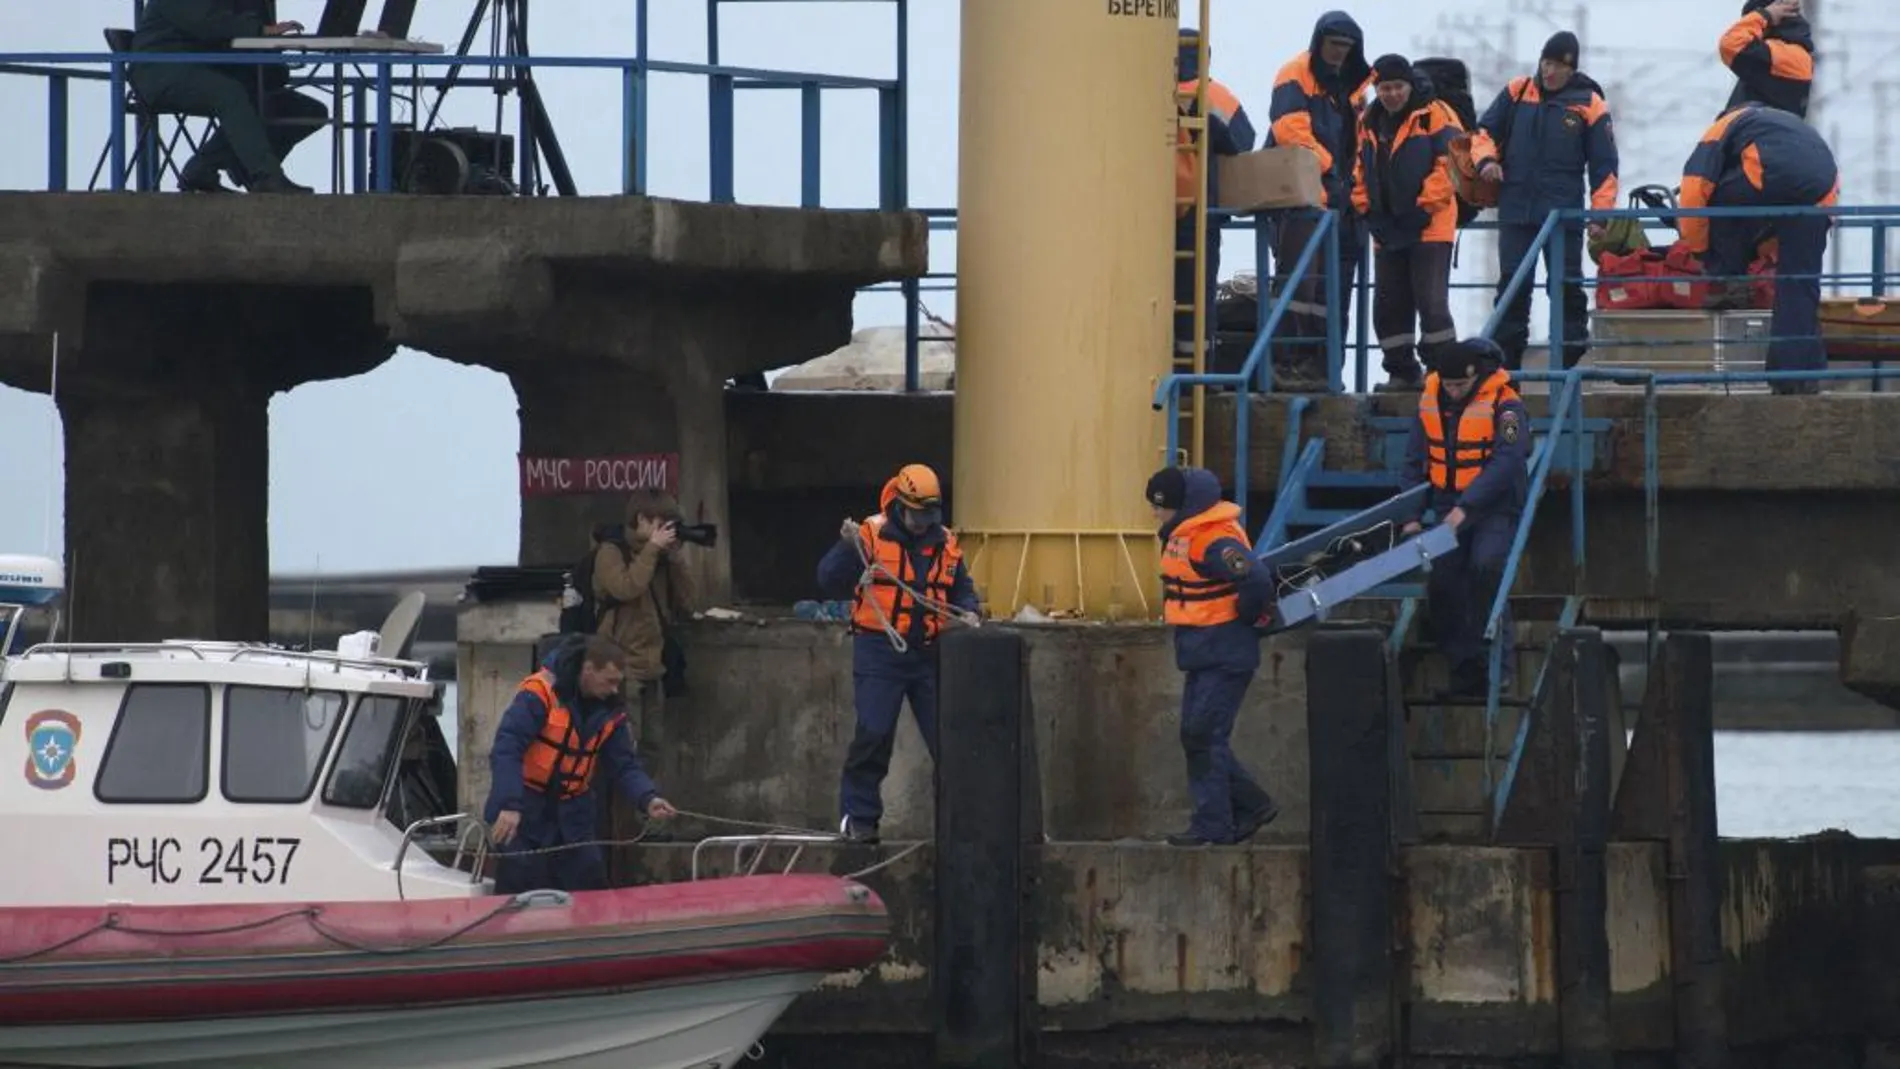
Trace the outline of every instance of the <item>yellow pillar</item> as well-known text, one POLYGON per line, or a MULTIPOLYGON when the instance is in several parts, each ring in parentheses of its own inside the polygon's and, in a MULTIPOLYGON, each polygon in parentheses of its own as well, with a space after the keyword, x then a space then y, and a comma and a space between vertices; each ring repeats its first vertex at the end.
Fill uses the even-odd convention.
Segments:
POLYGON ((1095 619, 1159 617, 1156 527, 1142 495, 1146 478, 1165 462, 1165 414, 1152 409, 1153 390, 1170 368, 1178 0, 963 0, 961 24, 957 344, 954 463, 955 524, 967 547, 973 575, 993 616, 1008 617, 1024 606, 1095 619))

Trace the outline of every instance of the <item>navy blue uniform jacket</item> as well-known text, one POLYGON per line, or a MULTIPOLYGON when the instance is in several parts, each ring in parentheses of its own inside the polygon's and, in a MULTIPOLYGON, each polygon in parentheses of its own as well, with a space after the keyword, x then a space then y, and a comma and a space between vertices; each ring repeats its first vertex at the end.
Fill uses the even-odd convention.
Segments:
POLYGON ((1552 210, 1585 207, 1585 171, 1588 175, 1588 207, 1604 211, 1617 208, 1619 160, 1611 115, 1597 83, 1579 72, 1559 91, 1546 93, 1535 77, 1517 77, 1501 92, 1480 117, 1471 148, 1474 162, 1498 159, 1498 143, 1503 142, 1503 179, 1497 216, 1501 224, 1541 225, 1552 210))
MULTIPOLYGON (((491 825, 502 810, 516 810, 522 815, 515 846, 528 849, 597 840, 601 809, 594 792, 609 784, 643 811, 659 792, 638 758, 629 726, 623 721, 603 743, 596 766, 592 790, 562 802, 523 785, 522 757, 544 726, 547 710, 539 698, 519 691, 503 714, 490 755, 491 785, 483 816, 491 825)), ((544 663, 556 676, 555 691, 578 722, 574 725, 583 738, 591 736, 608 716, 626 706, 619 696, 606 700, 579 699, 578 681, 582 650, 575 648, 557 649, 544 663)))

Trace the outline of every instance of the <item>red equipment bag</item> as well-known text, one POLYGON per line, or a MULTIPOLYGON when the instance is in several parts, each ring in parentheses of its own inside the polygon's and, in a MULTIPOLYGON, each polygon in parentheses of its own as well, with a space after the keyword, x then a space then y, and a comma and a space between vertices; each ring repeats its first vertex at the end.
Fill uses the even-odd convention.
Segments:
POLYGON ((1596 304, 1598 309, 1618 311, 1654 309, 1668 306, 1663 301, 1663 285, 1652 280, 1663 271, 1664 258, 1652 249, 1645 248, 1626 253, 1603 252, 1600 256, 1597 275, 1596 304))
POLYGON ((1749 267, 1751 287, 1751 307, 1760 310, 1772 309, 1774 302, 1777 261, 1776 251, 1771 248, 1765 250, 1749 267))
POLYGON ((1709 288, 1706 279, 1684 276, 1700 276, 1705 273, 1701 258, 1680 244, 1671 246, 1663 258, 1662 269, 1658 272, 1665 280, 1658 283, 1664 307, 1698 311, 1703 309, 1709 288))

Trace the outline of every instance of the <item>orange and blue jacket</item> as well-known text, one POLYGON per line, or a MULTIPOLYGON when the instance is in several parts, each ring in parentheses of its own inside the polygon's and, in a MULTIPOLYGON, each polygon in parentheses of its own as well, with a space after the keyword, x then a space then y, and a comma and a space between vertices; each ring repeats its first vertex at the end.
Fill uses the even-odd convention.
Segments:
POLYGON ((1724 110, 1729 110, 1749 101, 1757 102, 1806 118, 1814 72, 1814 44, 1810 25, 1801 16, 1788 17, 1773 25, 1758 8, 1767 5, 1750 0, 1755 9, 1747 12, 1723 34, 1717 49, 1721 60, 1739 80, 1724 110))
POLYGON ((1463 128, 1454 110, 1414 79, 1412 97, 1405 110, 1394 116, 1377 99, 1368 104, 1359 122, 1359 139, 1352 200, 1353 209, 1367 217, 1369 231, 1384 249, 1400 249, 1419 243, 1451 243, 1455 238, 1458 208, 1450 175, 1449 144, 1463 128))
POLYGON ((1472 158, 1477 163, 1498 159, 1504 171, 1497 217, 1502 224, 1540 225, 1553 209, 1583 207, 1588 173, 1588 207, 1602 211, 1617 207, 1619 161, 1611 115, 1598 84, 1579 72, 1560 90, 1548 92, 1532 77, 1515 77, 1481 115, 1472 142, 1472 158))
POLYGON ((1321 207, 1343 208, 1349 199, 1353 181, 1358 114, 1375 77, 1364 54, 1363 31, 1345 12, 1329 11, 1316 21, 1309 49, 1285 64, 1276 77, 1270 107, 1267 146, 1304 146, 1319 159, 1324 190, 1321 207), (1320 60, 1323 37, 1342 35, 1355 43, 1338 72, 1327 69, 1320 60))
MULTIPOLYGON (((1840 201, 1839 169, 1827 141, 1802 119, 1788 112, 1751 102, 1726 113, 1707 129, 1686 163, 1678 197, 1680 208, 1770 206, 1832 206, 1840 201)), ((1695 253, 1707 252, 1711 218, 1679 218, 1680 243, 1695 253)))
MULTIPOLYGON (((1237 155, 1252 151, 1257 136, 1251 120, 1238 98, 1228 87, 1209 76, 1207 87, 1207 122, 1209 158, 1237 155)), ((1198 157, 1188 130, 1177 127, 1176 178, 1177 218, 1185 217, 1192 209, 1191 201, 1198 192, 1198 157)), ((1199 76, 1198 47, 1191 30, 1182 30, 1177 60, 1177 92, 1189 97, 1178 105, 1183 114, 1193 114, 1192 95, 1197 92, 1199 76)), ((1211 206, 1219 203, 1218 166, 1209 168, 1207 202, 1211 206)))

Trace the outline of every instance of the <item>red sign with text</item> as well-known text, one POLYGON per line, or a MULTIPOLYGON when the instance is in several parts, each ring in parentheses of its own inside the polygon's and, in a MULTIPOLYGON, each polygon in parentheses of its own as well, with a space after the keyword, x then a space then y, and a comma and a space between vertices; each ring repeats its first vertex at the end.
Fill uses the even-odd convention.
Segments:
POLYGON ((525 497, 607 493, 630 493, 637 490, 659 490, 676 494, 678 483, 679 455, 674 453, 587 457, 537 457, 519 456, 521 494, 525 497))

